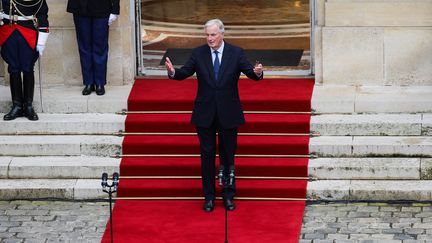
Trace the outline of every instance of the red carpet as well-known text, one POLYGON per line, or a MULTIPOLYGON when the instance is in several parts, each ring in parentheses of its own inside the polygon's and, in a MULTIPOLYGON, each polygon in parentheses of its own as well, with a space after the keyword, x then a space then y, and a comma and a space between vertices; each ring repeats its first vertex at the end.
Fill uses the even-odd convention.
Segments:
MULTIPOLYGON (((199 243, 223 243, 225 238, 224 223, 224 212, 221 201, 217 201, 217 205, 212 213, 206 213, 201 210, 202 202, 197 200, 176 201, 120 201, 116 203, 113 219, 114 229, 114 242, 141 243, 153 242, 168 243, 188 242, 199 243)), ((301 221, 305 204, 304 202, 262 201, 238 201, 236 210, 229 213, 229 225, 228 238, 230 243, 271 243, 276 242, 297 243, 298 235, 301 229, 301 221)), ((109 224, 103 242, 109 242, 109 224)))
MULTIPOLYGON (((194 127, 190 123, 190 114, 165 114, 155 111, 191 111, 196 90, 196 80, 175 81, 171 80, 136 80, 127 104, 129 111, 153 111, 149 114, 129 114, 126 119, 126 133, 152 133, 129 135, 125 136, 122 149, 123 155, 132 155, 136 157, 123 157, 120 167, 120 185, 117 196, 123 198, 116 201, 113 213, 114 242, 224 242, 224 212, 221 201, 218 201, 214 212, 205 214, 201 208, 204 200, 122 200, 131 197, 138 198, 163 197, 202 197, 200 173, 199 146, 194 127), (150 178, 126 178, 130 176, 153 176, 150 178)), ((270 114, 271 111, 290 111, 303 112, 311 110, 311 98, 314 81, 309 79, 267 79, 259 82, 243 79, 238 83, 244 111, 260 111, 260 113, 246 114, 246 124, 239 128, 239 134, 236 164, 237 184, 237 209, 229 214, 229 228, 228 235, 230 243, 257 242, 298 242, 305 203, 301 200, 287 201, 282 199, 306 197, 307 180, 291 179, 285 177, 307 177, 308 158, 300 158, 309 153, 309 143, 310 115, 300 114, 270 114), (263 200, 247 200, 247 198, 260 198, 263 200)), ((110 233, 108 224, 102 242, 110 242, 110 233)))

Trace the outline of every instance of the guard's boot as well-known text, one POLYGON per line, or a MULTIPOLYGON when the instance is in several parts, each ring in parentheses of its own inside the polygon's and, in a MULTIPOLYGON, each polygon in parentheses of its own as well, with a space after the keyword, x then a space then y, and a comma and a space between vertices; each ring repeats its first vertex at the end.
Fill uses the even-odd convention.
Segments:
POLYGON ((24 93, 23 91, 24 97, 23 112, 24 116, 28 118, 30 120, 34 121, 38 120, 38 116, 35 111, 32 105, 33 101, 34 93, 34 84, 35 86, 34 73, 32 72, 24 72, 23 75, 24 93))
POLYGON ((23 94, 22 85, 21 74, 19 73, 11 73, 10 76, 10 85, 12 101, 13 104, 11 110, 2 118, 7 121, 16 119, 18 117, 22 117, 23 115, 23 94))

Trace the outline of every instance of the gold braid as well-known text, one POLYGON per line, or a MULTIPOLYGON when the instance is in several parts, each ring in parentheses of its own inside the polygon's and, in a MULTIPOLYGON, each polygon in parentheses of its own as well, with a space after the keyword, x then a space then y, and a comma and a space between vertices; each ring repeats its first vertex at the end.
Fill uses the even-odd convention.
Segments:
MULTIPOLYGON (((44 0, 38 0, 36 3, 27 5, 20 3, 16 0, 10 0, 10 10, 9 15, 10 13, 10 19, 12 19, 12 5, 16 11, 20 14, 20 16, 25 18, 28 20, 32 20, 35 27, 38 28, 38 21, 36 17, 36 16, 40 10, 43 4, 42 1, 44 0), (19 5, 25 7, 33 7, 37 5, 40 4, 36 12, 33 14, 31 19, 24 15, 19 9, 16 5, 19 5)), ((34 1, 32 0, 21 0, 25 2, 27 1, 28 2, 34 1)), ((15 21, 16 23, 16 20, 15 21)))
MULTIPOLYGON (((15 3, 13 4, 17 4, 24 7, 31 7, 35 6, 41 2, 42 2, 42 0, 38 0, 36 3, 32 4, 25 5, 24 3, 21 3, 16 0, 12 0, 10 1, 15 3)), ((27 2, 31 2, 35 0, 22 0, 20 1, 27 2)))

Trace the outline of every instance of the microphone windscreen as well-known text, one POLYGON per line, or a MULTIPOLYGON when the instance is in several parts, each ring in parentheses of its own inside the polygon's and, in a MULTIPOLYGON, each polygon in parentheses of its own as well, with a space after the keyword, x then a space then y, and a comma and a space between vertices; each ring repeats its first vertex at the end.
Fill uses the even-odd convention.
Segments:
POLYGON ((105 171, 103 174, 102 172, 102 181, 107 181, 108 177, 108 175, 105 171))
POLYGON ((115 172, 114 174, 113 172, 113 179, 114 181, 118 181, 119 179, 119 173, 115 172))

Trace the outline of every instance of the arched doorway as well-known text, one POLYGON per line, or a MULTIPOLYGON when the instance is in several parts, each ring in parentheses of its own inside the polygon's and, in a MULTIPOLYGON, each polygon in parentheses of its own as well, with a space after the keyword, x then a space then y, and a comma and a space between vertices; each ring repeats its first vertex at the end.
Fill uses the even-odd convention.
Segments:
POLYGON ((225 41, 243 47, 250 59, 259 58, 270 75, 313 75, 313 47, 311 43, 313 32, 311 26, 311 19, 313 19, 313 0, 235 0, 231 1, 173 0, 137 0, 136 4, 137 12, 137 29, 139 33, 137 37, 138 56, 138 73, 144 75, 165 75, 163 60, 164 55, 178 58, 178 65, 182 64, 184 59, 188 57, 188 50, 201 44, 205 44, 204 32, 202 27, 206 20, 214 18, 220 18, 226 26, 225 41))

